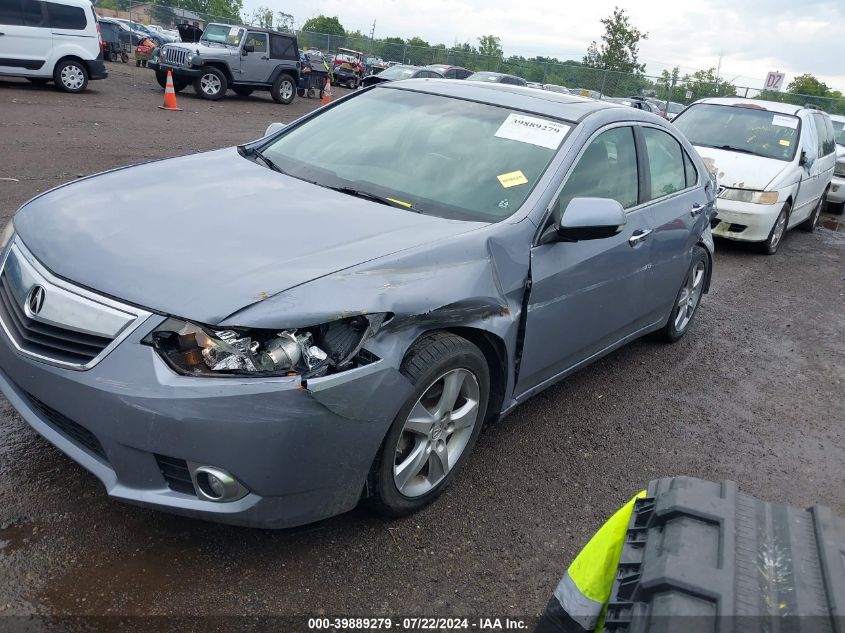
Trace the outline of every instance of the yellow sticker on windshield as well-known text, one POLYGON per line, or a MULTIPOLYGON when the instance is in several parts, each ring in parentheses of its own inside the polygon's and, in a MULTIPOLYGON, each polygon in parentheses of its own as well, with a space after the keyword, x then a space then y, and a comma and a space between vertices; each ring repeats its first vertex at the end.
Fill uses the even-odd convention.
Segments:
POLYGON ((386 198, 390 201, 406 208, 412 208, 413 204, 391 198, 386 198))
POLYGON ((507 188, 528 183, 528 180, 521 170, 515 171, 497 176, 498 179, 503 188, 507 188))
POLYGON ((786 147, 790 146, 790 142, 789 140, 781 139, 780 141, 779 139, 779 144, 786 147))

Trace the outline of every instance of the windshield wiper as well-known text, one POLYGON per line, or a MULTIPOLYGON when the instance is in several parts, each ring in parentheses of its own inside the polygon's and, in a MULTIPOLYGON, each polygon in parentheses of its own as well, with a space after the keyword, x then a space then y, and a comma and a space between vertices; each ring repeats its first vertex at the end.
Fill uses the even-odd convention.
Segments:
POLYGON ((405 209, 419 213, 423 212, 421 208, 413 206, 409 203, 404 202, 384 196, 346 186, 330 186, 315 182, 313 183, 341 193, 365 199, 392 207, 405 209))
POLYGON ((259 150, 255 149, 249 153, 257 158, 266 166, 272 170, 285 175, 289 175, 277 165, 270 159, 263 154, 259 150))
POLYGON ((740 153, 750 154, 760 156, 757 152, 744 148, 737 147, 730 145, 713 146, 709 146, 721 150, 730 151, 734 151, 740 153))

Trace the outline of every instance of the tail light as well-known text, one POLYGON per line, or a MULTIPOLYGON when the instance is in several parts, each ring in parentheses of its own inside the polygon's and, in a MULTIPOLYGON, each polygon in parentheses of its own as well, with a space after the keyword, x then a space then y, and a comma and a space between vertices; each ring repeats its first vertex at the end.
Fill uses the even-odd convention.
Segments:
POLYGON ((98 40, 101 50, 105 50, 105 44, 102 38, 101 34, 101 30, 99 21, 97 21, 96 24, 96 28, 98 40))

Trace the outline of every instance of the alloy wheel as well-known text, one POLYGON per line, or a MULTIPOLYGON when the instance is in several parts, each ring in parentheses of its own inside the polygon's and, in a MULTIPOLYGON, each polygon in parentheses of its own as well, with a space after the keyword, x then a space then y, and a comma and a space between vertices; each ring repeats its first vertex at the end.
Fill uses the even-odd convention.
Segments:
POLYGON ((782 239, 786 229, 787 217, 785 210, 778 216, 771 241, 771 249, 775 250, 782 239))
POLYGON ((294 87, 292 82, 288 81, 283 81, 280 87, 280 95, 282 99, 286 100, 290 99, 293 95, 294 87))
POLYGON ((60 79, 64 87, 72 91, 78 90, 83 86, 85 79, 83 72, 78 66, 71 64, 64 67, 61 71, 60 79))
POLYGON ((674 323, 677 332, 683 332, 691 320, 694 314, 702 294, 703 288, 703 283, 706 269, 704 261, 699 261, 690 271, 683 289, 682 290, 677 305, 677 312, 674 323))
POLYGON ((220 92, 222 86, 218 77, 211 73, 203 75, 200 81, 201 88, 204 93, 210 96, 214 96, 220 92))
POLYGON ((477 377, 469 370, 460 368, 451 370, 437 378, 422 394, 412 409, 404 425, 395 449, 394 466, 394 482, 399 492, 406 497, 414 498, 424 495, 433 489, 444 479, 459 460, 471 437, 478 421, 480 389, 477 377))

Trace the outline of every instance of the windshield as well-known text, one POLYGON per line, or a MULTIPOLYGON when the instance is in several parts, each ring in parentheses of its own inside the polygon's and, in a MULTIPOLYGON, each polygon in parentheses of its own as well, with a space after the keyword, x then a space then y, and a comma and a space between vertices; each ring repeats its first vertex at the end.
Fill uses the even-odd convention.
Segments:
POLYGON ((501 79, 501 75, 486 73, 474 73, 467 78, 467 80, 472 81, 478 81, 497 82, 501 79))
POLYGON ((397 80, 409 78, 413 76, 417 69, 413 67, 403 66, 394 66, 378 73, 378 77, 391 80, 397 80))
POLYGON ((668 108, 668 112, 673 114, 677 114, 681 112, 684 108, 683 104, 678 103, 670 102, 668 108))
POLYGON ((389 199, 396 206, 426 214, 455 219, 496 222, 513 214, 534 187, 571 127, 565 123, 537 115, 524 115, 505 108, 441 96, 387 88, 377 88, 349 99, 294 127, 260 151, 286 174, 328 187, 346 187, 389 199))
POLYGON ((698 104, 692 106, 673 120, 674 125, 684 133, 693 145, 711 147, 748 153, 764 157, 787 161, 792 160, 795 155, 799 132, 800 120, 795 116, 749 107, 708 104, 698 104))
POLYGON ((218 24, 210 24, 206 29, 201 37, 201 41, 220 43, 235 46, 239 46, 242 37, 244 33, 244 29, 234 26, 230 26, 218 24))
POLYGON ((839 121, 832 121, 834 132, 835 139, 836 143, 840 145, 845 146, 845 122, 839 121))

